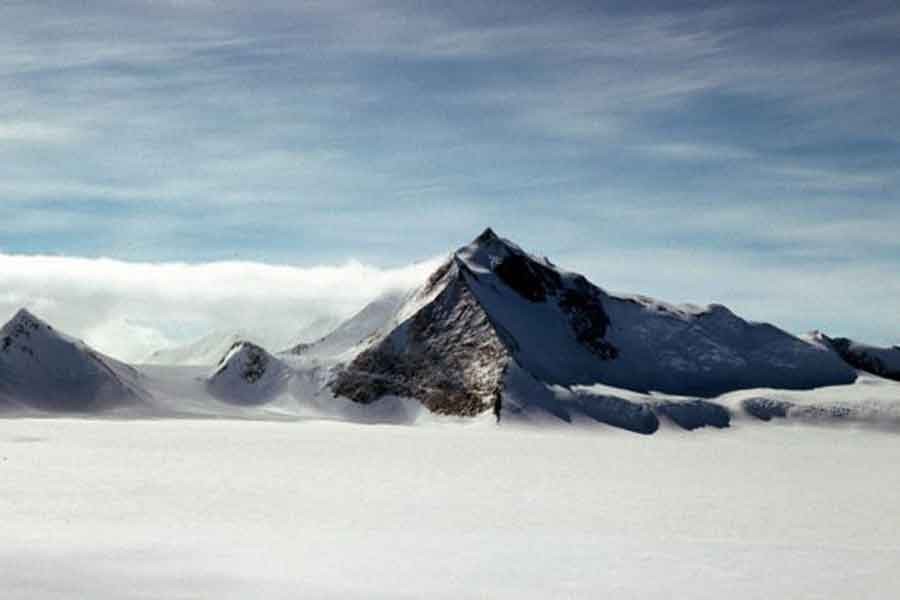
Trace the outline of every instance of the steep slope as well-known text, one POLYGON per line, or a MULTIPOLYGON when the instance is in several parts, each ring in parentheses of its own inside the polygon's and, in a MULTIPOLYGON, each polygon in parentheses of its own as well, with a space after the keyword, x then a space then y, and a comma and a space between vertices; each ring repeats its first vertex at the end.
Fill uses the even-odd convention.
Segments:
POLYGON ((158 350, 149 356, 144 362, 150 364, 181 366, 212 366, 217 364, 225 353, 236 343, 251 337, 246 331, 215 331, 193 342, 180 346, 158 350))
POLYGON ((392 290, 384 293, 368 304, 356 314, 336 327, 329 333, 315 342, 296 345, 284 353, 327 362, 338 362, 355 356, 368 342, 370 337, 377 332, 398 323, 391 321, 410 295, 409 290, 392 290))
POLYGON ((339 377, 334 388, 335 393, 358 402, 369 403, 386 394, 416 398, 434 412, 464 415, 475 415, 493 406, 501 389, 501 379, 511 356, 486 314, 469 288, 452 267, 437 273, 437 280, 432 280, 421 293, 427 298, 436 289, 440 291, 408 320, 402 322, 374 346, 362 352, 339 377))
POLYGON ((206 381, 207 390, 214 396, 224 401, 241 404, 262 404, 277 396, 284 388, 291 372, 287 366, 258 345, 245 341, 241 341, 234 344, 221 359, 215 371, 206 381))
POLYGON ((139 385, 140 376, 134 369, 94 350, 82 342, 59 332, 23 308, 0 331, 0 398, 9 403, 19 404, 43 410, 78 411, 94 411, 137 402, 146 395, 139 385))
POLYGON ((900 346, 886 347, 879 347, 866 344, 842 337, 833 338, 817 331, 809 334, 810 338, 823 344, 834 350, 844 360, 850 365, 857 369, 882 377, 896 381, 900 381, 900 346))
MULTIPOLYGON (((460 249, 434 274, 426 285, 398 308, 390 321, 398 325, 371 338, 331 384, 336 394, 367 403, 385 395, 413 396, 435 411, 453 414, 473 414, 492 407, 501 410, 508 381, 503 377, 514 363, 516 378, 531 378, 542 387, 602 384, 643 393, 654 391, 677 395, 711 397, 731 390, 760 387, 803 389, 853 382, 856 373, 829 351, 803 341, 771 325, 746 322, 721 305, 676 307, 643 297, 616 297, 591 284, 583 276, 563 271, 545 259, 534 258, 488 229, 470 244, 460 249)), ((517 395, 515 406, 527 410, 528 395, 517 395)))
POLYGON ((332 333, 346 321, 335 317, 322 317, 316 319, 302 328, 293 335, 286 351, 287 353, 298 352, 308 347, 332 333))

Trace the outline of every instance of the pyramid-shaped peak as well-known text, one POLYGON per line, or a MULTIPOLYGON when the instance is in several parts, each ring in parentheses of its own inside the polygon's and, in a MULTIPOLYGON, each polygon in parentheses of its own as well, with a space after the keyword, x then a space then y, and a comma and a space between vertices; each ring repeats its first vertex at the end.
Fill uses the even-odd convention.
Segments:
POLYGON ((19 309, 11 319, 11 321, 17 322, 22 321, 31 321, 39 323, 42 321, 27 309, 24 307, 19 309))
POLYGON ((474 243, 488 243, 500 240, 497 235, 491 227, 487 227, 481 234, 475 238, 474 243))
POLYGON ((488 227, 470 243, 457 251, 456 255, 466 260, 487 264, 502 259, 507 256, 525 254, 523 250, 512 242, 497 235, 493 229, 488 227))
POLYGON ((52 330, 52 327, 25 308, 20 308, 14 315, 2 328, 2 332, 6 335, 18 336, 42 329, 52 330))
POLYGON ((491 227, 487 227, 484 231, 475 238, 466 248, 473 250, 484 249, 482 250, 513 249, 521 251, 517 246, 508 240, 500 237, 496 233, 491 227))

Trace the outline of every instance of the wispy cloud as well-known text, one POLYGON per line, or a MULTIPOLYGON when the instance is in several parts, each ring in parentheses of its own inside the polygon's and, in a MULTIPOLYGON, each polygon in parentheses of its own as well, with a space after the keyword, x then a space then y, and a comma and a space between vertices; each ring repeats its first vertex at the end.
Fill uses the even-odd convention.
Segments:
MULTIPOLYGON (((900 219, 900 110, 889 99, 900 97, 899 10, 890 2, 852 4, 740 2, 719 6, 654 1, 631 4, 593 2, 448 4, 443 2, 144 1, 92 0, 78 3, 5 2, 0 11, 0 250, 13 254, 107 255, 138 262, 240 260, 304 265, 341 264, 350 256, 384 268, 445 251, 469 239, 488 223, 528 246, 560 258, 621 252, 624 268, 645 271, 640 246, 712 260, 722 254, 781 265, 801 281, 815 260, 842 264, 840 286, 853 287, 876 264, 890 275, 900 263, 891 229, 900 219)), ((893 308, 891 298, 869 286, 870 305, 893 308)), ((740 282, 742 272, 722 268, 714 276, 740 282)))
POLYGON ((75 132, 72 128, 45 123, 28 121, 0 122, 0 143, 56 143, 71 142, 77 137, 75 132))

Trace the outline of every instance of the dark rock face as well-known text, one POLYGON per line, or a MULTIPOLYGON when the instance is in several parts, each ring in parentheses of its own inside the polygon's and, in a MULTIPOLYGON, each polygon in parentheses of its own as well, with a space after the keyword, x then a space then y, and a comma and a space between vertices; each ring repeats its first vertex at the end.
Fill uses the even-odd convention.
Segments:
POLYGON ((659 427, 659 419, 648 405, 631 402, 614 396, 591 396, 581 399, 579 404, 580 412, 595 420, 612 426, 647 435, 655 433, 659 427))
POLYGON ((741 404, 744 411, 756 418, 765 421, 769 421, 773 418, 786 418, 793 404, 789 402, 760 397, 745 399, 741 404))
POLYGON ((604 338, 610 324, 610 320, 603 306, 600 291, 592 285, 581 275, 564 282, 558 271, 549 268, 514 249, 509 248, 509 254, 492 268, 497 277, 524 298, 532 302, 545 302, 551 297, 556 297, 560 308, 568 317, 570 326, 578 341, 589 349, 601 360, 612 360, 618 356, 618 350, 604 338))
POLYGON ((587 289, 567 289, 562 294, 560 301, 560 307, 568 316, 570 325, 578 341, 589 349, 602 360, 609 360, 617 358, 618 350, 610 343, 604 339, 610 323, 609 318, 597 293, 587 289))
POLYGON ((702 400, 694 400, 685 402, 667 402, 655 406, 655 410, 658 414, 668 418, 684 429, 691 430, 707 426, 718 428, 726 428, 730 426, 730 412, 724 407, 714 403, 702 400))
POLYGON ((514 253, 507 256, 494 267, 494 271, 501 280, 523 297, 533 302, 544 302, 548 295, 556 293, 563 284, 558 273, 518 253, 514 253))
POLYGON ((500 395, 503 375, 510 356, 491 324, 489 319, 461 278, 454 278, 436 298, 402 326, 376 345, 362 352, 332 383, 334 393, 360 403, 370 403, 387 394, 416 398, 433 412, 452 415, 473 416, 492 407, 500 395))
MULTIPOLYGON (((900 370, 892 369, 878 356, 855 344, 848 338, 829 338, 823 336, 833 349, 849 364, 857 369, 889 379, 900 381, 900 370)), ((900 349, 894 347, 884 351, 888 353, 896 351, 900 357, 900 349)))

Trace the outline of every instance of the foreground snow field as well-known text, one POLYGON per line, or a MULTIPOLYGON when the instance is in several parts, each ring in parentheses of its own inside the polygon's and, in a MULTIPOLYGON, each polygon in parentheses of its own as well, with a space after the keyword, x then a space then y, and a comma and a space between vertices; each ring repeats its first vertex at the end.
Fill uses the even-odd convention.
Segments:
POLYGON ((833 428, 777 422, 687 433, 668 428, 649 438, 605 427, 496 427, 486 420, 412 427, 315 421, 0 419, 0 519, 0 587, 3 599, 87 598, 674 598, 892 598, 900 596, 900 448, 896 435, 872 429, 833 428))

